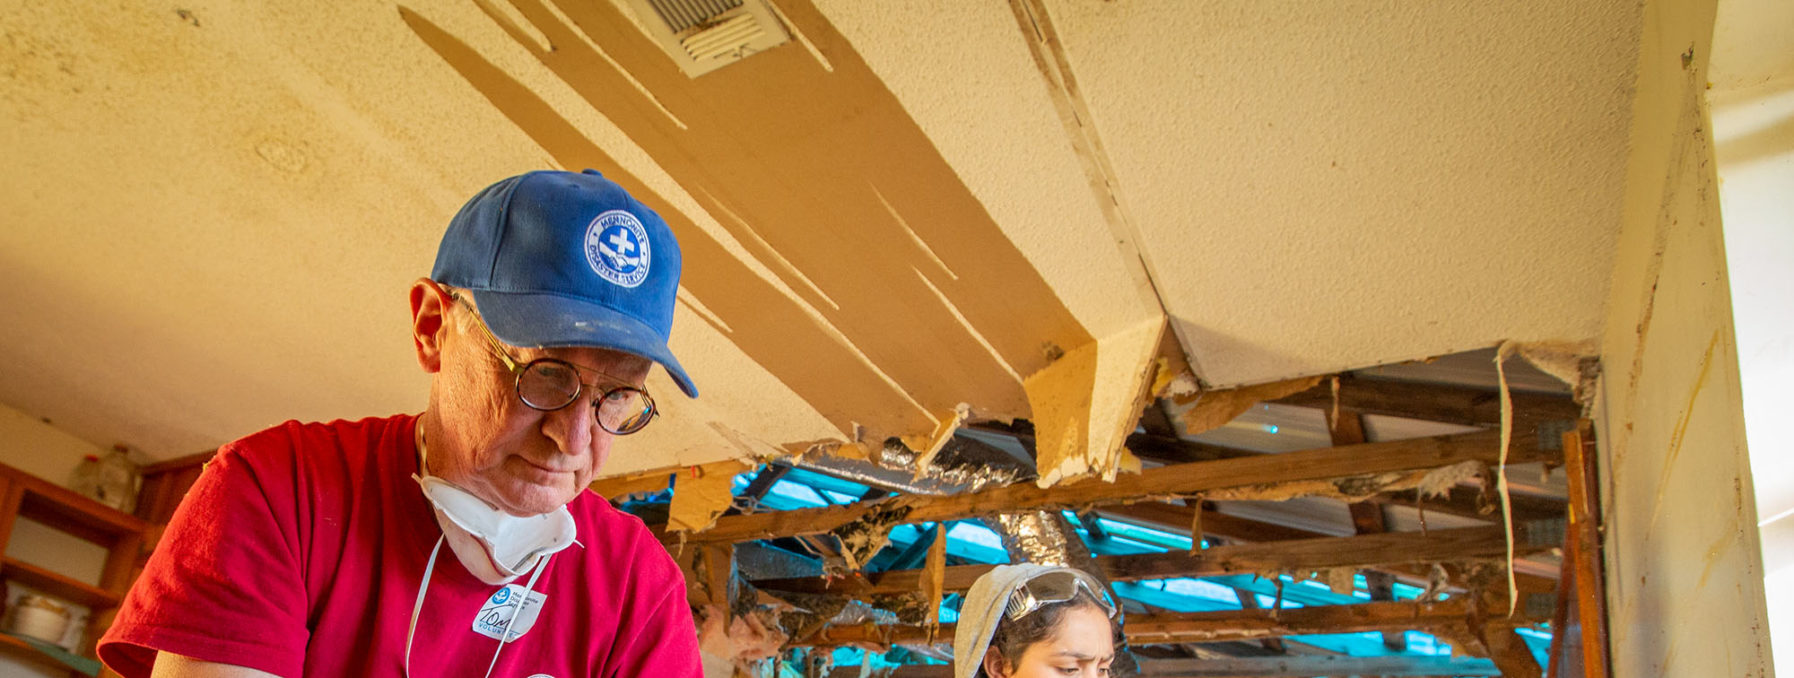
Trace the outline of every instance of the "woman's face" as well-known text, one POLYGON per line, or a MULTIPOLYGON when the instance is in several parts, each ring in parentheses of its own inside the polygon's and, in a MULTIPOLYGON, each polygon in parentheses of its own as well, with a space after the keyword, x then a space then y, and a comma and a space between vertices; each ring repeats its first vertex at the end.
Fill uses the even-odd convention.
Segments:
POLYGON ((1109 667, 1115 655, 1110 623, 1103 611, 1093 606, 1080 606, 1066 611, 1050 636, 1025 648, 1016 662, 1008 662, 994 646, 987 652, 984 662, 985 673, 994 678, 1096 677, 1109 675, 1109 667))

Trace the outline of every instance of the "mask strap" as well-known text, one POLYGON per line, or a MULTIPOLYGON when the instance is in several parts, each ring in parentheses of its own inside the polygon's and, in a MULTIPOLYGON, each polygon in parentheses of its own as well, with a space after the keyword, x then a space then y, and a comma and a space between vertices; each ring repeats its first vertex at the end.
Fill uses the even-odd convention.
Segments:
POLYGON ((494 653, 490 662, 485 677, 489 678, 496 665, 496 661, 505 646, 512 637, 512 628, 517 618, 528 604, 529 594, 533 591, 533 587, 544 570, 552 555, 542 556, 534 569, 518 602, 505 626, 505 630, 500 635, 500 642, 494 653))
POLYGON ((432 550, 415 602, 408 629, 404 665, 404 675, 409 678, 409 661, 417 621, 433 571, 434 565, 445 537, 440 536, 432 550))

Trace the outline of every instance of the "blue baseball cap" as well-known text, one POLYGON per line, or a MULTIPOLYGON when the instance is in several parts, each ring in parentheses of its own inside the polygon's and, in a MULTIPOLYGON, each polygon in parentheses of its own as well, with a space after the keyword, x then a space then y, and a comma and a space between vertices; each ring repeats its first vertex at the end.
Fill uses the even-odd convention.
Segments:
POLYGON ((474 196, 453 218, 442 240, 431 276, 434 281, 470 291, 490 331, 506 344, 522 347, 596 347, 643 356, 661 365, 688 396, 696 398, 697 390, 667 346, 682 265, 680 247, 662 217, 597 172, 589 169, 584 172, 536 171, 499 181, 474 196))

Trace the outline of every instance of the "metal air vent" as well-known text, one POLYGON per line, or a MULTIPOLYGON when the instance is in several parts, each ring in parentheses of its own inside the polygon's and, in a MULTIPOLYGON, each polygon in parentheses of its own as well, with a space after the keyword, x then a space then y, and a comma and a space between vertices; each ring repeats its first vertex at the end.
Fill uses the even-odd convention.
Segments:
POLYGON ((787 42, 790 38, 774 11, 760 0, 627 0, 645 29, 689 77, 696 77, 759 52, 787 42))

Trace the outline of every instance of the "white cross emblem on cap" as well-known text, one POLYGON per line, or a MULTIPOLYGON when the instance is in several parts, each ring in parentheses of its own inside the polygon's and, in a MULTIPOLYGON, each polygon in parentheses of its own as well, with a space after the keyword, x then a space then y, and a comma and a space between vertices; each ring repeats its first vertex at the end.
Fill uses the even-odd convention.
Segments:
POLYGON ((644 227, 638 218, 625 210, 611 210, 599 215, 589 225, 585 240, 585 248, 588 262, 594 272, 602 278, 614 284, 631 288, 638 286, 645 280, 650 263, 650 244, 644 227))

